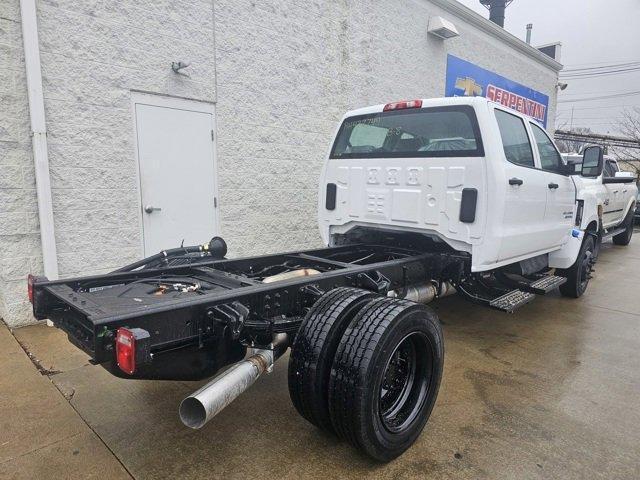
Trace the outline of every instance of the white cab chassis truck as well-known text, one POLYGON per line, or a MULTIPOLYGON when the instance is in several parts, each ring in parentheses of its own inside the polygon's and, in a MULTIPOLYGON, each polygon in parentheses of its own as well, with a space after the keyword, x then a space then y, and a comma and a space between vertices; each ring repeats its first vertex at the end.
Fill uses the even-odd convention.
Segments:
MULTIPOLYGON (((318 220, 325 248, 227 260, 225 242, 216 236, 207 244, 169 249, 108 274, 55 281, 29 276, 29 296, 36 319, 49 319, 68 334, 71 341, 116 376, 133 379, 203 379, 222 372, 180 403, 180 417, 186 426, 199 429, 263 374, 271 371, 277 358, 290 348, 288 383, 291 400, 297 411, 312 424, 354 445, 378 461, 388 461, 403 453, 418 438, 434 406, 443 370, 444 347, 441 327, 435 312, 425 304, 454 290, 472 302, 508 313, 559 286, 564 295, 579 297, 586 289, 595 256, 596 235, 576 220, 576 183, 546 131, 527 118, 478 97, 397 102, 351 111, 341 120, 321 177, 318 220)), ((593 146, 584 151, 581 174, 599 178, 603 167, 602 150, 593 146)), ((260 407, 244 413, 241 422, 260 421, 260 407)))

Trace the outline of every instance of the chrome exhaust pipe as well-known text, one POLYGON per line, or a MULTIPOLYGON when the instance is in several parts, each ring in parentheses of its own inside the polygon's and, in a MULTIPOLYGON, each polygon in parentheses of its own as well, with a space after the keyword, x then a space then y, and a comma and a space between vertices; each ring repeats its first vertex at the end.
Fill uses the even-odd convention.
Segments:
POLYGON ((244 360, 235 364, 216 377, 210 382, 183 400, 179 408, 179 415, 184 425, 197 430, 203 426, 242 393, 246 390, 265 372, 271 372, 275 361, 285 352, 289 345, 288 334, 281 333, 276 335, 269 349, 254 349, 250 350, 251 355, 244 360))

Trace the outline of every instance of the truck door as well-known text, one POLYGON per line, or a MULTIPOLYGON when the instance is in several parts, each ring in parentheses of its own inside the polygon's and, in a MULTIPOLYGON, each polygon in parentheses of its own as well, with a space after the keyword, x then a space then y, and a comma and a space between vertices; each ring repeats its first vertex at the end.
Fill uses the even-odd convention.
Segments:
POLYGON ((499 261, 525 256, 529 256, 548 247, 548 241, 545 223, 545 210, 548 185, 547 173, 536 168, 533 150, 524 120, 518 116, 496 108, 495 113, 506 160, 502 160, 505 164, 506 177, 504 180, 505 198, 502 241, 499 252, 499 261))
POLYGON ((549 247, 558 247, 564 244, 570 233, 573 223, 576 196, 575 185, 569 176, 562 173, 563 162, 560 154, 552 141, 544 130, 536 124, 530 122, 540 167, 546 173, 547 183, 545 218, 544 220, 548 236, 547 242, 549 247))
MULTIPOLYGON (((624 196, 621 192, 622 188, 626 188, 626 184, 621 184, 613 183, 611 184, 604 184, 604 187, 606 194, 603 204, 603 226, 606 228, 613 226, 619 223, 623 214, 623 209, 626 207, 622 205, 624 196)), ((617 164, 611 160, 605 159, 605 162, 603 172, 603 178, 610 178, 615 177, 615 172, 619 170, 617 164)))

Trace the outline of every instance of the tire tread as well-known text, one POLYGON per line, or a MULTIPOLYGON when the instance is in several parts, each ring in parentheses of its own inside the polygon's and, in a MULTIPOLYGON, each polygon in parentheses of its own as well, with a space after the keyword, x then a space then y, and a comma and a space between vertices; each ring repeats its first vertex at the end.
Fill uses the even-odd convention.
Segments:
MULTIPOLYGON (((410 308, 427 308, 409 301, 398 299, 379 298, 371 301, 364 307, 347 328, 335 356, 331 376, 329 391, 329 406, 334 430, 339 437, 379 459, 387 460, 375 454, 376 447, 368 443, 366 438, 362 435, 365 419, 361 417, 358 403, 365 393, 367 386, 363 384, 366 379, 366 374, 375 354, 375 349, 385 332, 401 313, 410 308)), ((438 348, 443 351, 442 333, 435 313, 427 317, 436 325, 438 348)))
POLYGON ((321 297, 306 315, 294 341, 289 362, 288 378, 290 397, 295 408, 303 417, 313 424, 327 431, 333 432, 332 424, 328 413, 327 392, 322 390, 322 384, 327 383, 333 358, 332 343, 337 347, 339 340, 346 325, 341 325, 341 315, 359 302, 364 303, 376 294, 356 288, 342 287, 330 291, 321 297), (326 382, 321 380, 326 375, 326 382))

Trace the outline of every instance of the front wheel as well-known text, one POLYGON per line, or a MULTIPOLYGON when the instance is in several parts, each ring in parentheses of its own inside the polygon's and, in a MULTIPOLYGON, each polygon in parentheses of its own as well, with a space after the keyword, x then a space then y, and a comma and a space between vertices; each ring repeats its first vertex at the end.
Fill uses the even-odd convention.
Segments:
POLYGON ((329 406, 332 423, 337 434, 375 459, 381 461, 389 461, 400 455, 414 443, 425 426, 436 400, 443 369, 444 351, 442 331, 436 314, 428 307, 404 300, 393 300, 384 298, 371 301, 354 318, 344 333, 333 363, 329 385, 329 406))
POLYGON ((578 298, 583 295, 587 288, 591 276, 591 272, 596 256, 596 246, 594 238, 591 234, 587 233, 580 250, 578 257, 575 263, 569 268, 559 273, 567 278, 567 282, 560 286, 560 291, 563 296, 574 298, 578 298))

